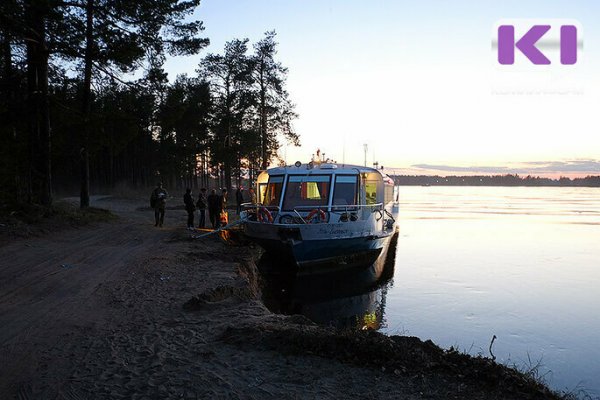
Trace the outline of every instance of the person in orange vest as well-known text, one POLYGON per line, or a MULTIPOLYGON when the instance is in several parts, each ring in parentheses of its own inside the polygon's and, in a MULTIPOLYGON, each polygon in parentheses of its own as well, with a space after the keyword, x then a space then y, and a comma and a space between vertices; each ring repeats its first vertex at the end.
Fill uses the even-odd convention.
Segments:
POLYGON ((220 212, 219 214, 220 226, 224 226, 227 225, 228 221, 228 217, 226 209, 227 209, 227 196, 228 192, 227 189, 223 189, 222 194, 220 198, 220 212))

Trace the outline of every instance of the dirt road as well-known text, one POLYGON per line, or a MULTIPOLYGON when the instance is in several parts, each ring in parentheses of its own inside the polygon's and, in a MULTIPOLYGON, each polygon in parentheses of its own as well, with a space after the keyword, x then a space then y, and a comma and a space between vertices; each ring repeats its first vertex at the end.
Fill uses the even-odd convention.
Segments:
POLYGON ((41 368, 52 362, 61 361, 48 359, 48 351, 66 346, 74 332, 94 329, 112 318, 97 293, 104 285, 121 281, 127 273, 127 267, 163 251, 164 241, 182 220, 183 211, 167 211, 165 228, 160 229, 153 227, 153 213, 136 211, 141 202, 129 200, 114 200, 108 197, 92 198, 94 206, 110 208, 120 216, 118 222, 64 231, 43 237, 16 241, 0 248, 0 353, 3 361, 0 366, 0 394, 26 383, 41 368))

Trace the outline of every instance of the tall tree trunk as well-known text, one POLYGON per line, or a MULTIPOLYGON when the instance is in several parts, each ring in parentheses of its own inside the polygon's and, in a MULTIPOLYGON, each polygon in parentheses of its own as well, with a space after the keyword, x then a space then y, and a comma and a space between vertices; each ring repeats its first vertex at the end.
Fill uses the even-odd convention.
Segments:
POLYGON ((199 183, 198 182, 198 156, 196 153, 194 156, 194 166, 192 171, 193 187, 196 192, 197 192, 199 183))
POLYGON ((268 157, 267 150, 268 146, 267 139, 267 125, 266 102, 266 88, 264 82, 264 76, 261 68, 260 77, 261 88, 260 91, 260 123, 261 149, 261 154, 262 162, 261 169, 266 170, 268 166, 268 157))
POLYGON ((253 188, 255 186, 253 185, 254 179, 254 162, 251 160, 249 160, 249 180, 248 184, 249 188, 253 188))
POLYGON ((237 187, 240 188, 242 184, 242 169, 241 164, 242 166, 241 159, 241 155, 239 151, 238 150, 237 157, 237 187))
MULTIPOLYGON (((7 28, 4 29, 0 28, 1 46, 2 71, 2 81, 0 81, 0 85, 4 87, 8 102, 8 106, 13 108, 14 100, 14 94, 16 86, 13 75, 12 46, 11 48, 11 36, 7 28)), ((9 107, 9 117, 14 118, 10 111, 12 111, 9 107)))
POLYGON ((46 41, 45 18, 48 12, 48 6, 45 2, 38 0, 28 0, 24 3, 28 30, 26 39, 27 45, 27 70, 28 104, 30 120, 29 152, 29 202, 39 202, 43 205, 48 206, 52 204, 51 166, 51 139, 48 98, 48 61, 49 55, 46 41))
POLYGON ((207 157, 206 152, 206 150, 203 150, 202 155, 202 184, 201 186, 207 189, 208 189, 209 185, 209 169, 207 157))
POLYGON ((232 121, 233 117, 231 96, 230 89, 230 84, 228 80, 226 91, 226 136, 224 144, 225 150, 223 156, 224 168, 225 180, 224 185, 227 190, 231 190, 232 164, 231 146, 232 140, 232 128, 232 121))
POLYGON ((19 194, 21 190, 19 183, 20 168, 18 155, 18 142, 16 124, 16 114, 20 105, 16 104, 16 92, 17 84, 13 75, 13 64, 12 57, 11 36, 7 28, 0 27, 0 39, 1 63, 2 67, 0 83, 0 94, 6 98, 2 101, 6 106, 6 110, 2 113, 3 122, 9 135, 6 139, 7 147, 0 150, 1 157, 10 157, 10 160, 2 160, 1 164, 6 170, 0 171, 2 181, 11 182, 6 194, 0 195, 0 197, 7 198, 17 202, 21 201, 19 194))
POLYGON ((230 191, 232 186, 232 172, 231 163, 227 162, 224 167, 224 187, 228 190, 230 191))
POLYGON ((84 82, 82 103, 83 121, 83 133, 82 144, 80 152, 80 166, 81 180, 80 203, 81 208, 89 207, 90 197, 89 182, 90 178, 89 171, 89 146, 90 128, 91 100, 91 84, 94 40, 93 39, 93 17, 94 5, 93 0, 87 0, 86 9, 86 44, 84 56, 84 82))
POLYGON ((204 183, 204 187, 208 190, 210 185, 211 171, 210 169, 209 156, 207 153, 207 150, 205 150, 204 157, 204 161, 205 175, 204 179, 205 179, 204 183))

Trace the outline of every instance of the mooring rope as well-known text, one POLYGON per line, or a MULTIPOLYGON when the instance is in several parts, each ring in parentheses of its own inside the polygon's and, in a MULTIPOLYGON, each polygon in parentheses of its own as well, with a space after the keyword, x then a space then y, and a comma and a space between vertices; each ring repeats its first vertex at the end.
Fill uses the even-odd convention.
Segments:
POLYGON ((245 219, 240 219, 236 221, 229 224, 225 226, 223 226, 218 229, 214 230, 210 232, 199 235, 192 235, 191 238, 194 239, 198 239, 209 236, 216 233, 229 229, 233 227, 241 224, 247 220, 245 219))

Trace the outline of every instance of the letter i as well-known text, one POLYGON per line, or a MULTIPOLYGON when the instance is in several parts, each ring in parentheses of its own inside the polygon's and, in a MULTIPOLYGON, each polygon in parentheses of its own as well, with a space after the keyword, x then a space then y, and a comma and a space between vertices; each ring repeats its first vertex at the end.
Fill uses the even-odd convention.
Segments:
POLYGON ((566 65, 574 65, 577 61, 577 30, 575 26, 571 25, 565 25, 561 26, 560 35, 560 42, 561 64, 566 65))

